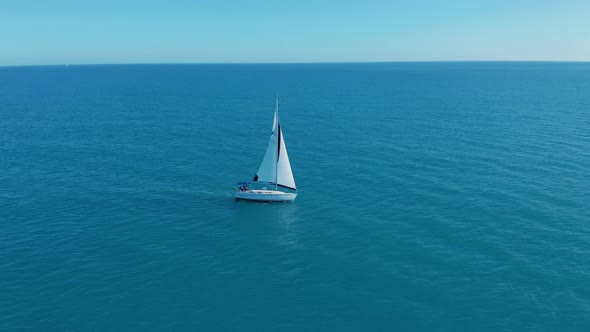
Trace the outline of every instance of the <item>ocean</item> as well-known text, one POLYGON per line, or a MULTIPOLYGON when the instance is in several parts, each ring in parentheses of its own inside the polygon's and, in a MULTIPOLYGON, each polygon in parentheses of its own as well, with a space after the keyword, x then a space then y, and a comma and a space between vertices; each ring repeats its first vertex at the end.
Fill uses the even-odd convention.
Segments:
POLYGON ((105 65, 0 67, 0 330, 5 331, 521 331, 589 331, 590 323, 590 63, 512 62, 436 62, 424 63, 192 65, 105 65), (252 180, 265 152, 277 95, 280 103, 281 124, 299 194, 294 203, 251 203, 232 199, 235 182, 252 180))

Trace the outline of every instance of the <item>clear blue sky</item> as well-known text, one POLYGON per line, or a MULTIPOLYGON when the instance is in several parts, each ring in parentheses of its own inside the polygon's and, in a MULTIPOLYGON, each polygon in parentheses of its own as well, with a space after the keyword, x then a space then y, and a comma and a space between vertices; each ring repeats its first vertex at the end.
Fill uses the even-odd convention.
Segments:
POLYGON ((549 1, 545 0, 493 0, 337 1, 304 0, 286 1, 254 1, 90 0, 0 0, 0 65, 108 63, 289 62, 420 61, 457 60, 557 60, 590 61, 590 0, 549 1))

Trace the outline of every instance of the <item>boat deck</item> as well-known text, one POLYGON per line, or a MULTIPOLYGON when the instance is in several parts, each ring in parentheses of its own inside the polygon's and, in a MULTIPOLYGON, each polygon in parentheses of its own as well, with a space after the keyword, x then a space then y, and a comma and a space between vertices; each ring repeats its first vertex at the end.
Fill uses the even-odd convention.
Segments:
POLYGON ((235 198, 240 199, 259 201, 293 201, 297 195, 297 193, 291 193, 279 191, 272 190, 256 189, 245 191, 237 191, 234 195, 235 198))

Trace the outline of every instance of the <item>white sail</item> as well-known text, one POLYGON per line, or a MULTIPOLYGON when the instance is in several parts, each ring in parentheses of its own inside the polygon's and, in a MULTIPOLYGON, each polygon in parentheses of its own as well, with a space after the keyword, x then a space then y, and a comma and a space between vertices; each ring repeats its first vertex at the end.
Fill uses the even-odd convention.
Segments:
POLYGON ((277 158, 277 136, 278 138, 276 127, 277 129, 277 116, 276 111, 273 122, 273 127, 265 155, 256 175, 254 181, 268 182, 275 183, 277 176, 276 174, 277 166, 276 162, 277 158))
POLYGON ((279 154, 277 170, 277 179, 276 184, 287 187, 291 189, 296 189, 295 183, 291 168, 286 146, 284 140, 284 136, 279 122, 278 128, 279 134, 279 149, 278 147, 279 154))
POLYGON ((278 117, 278 101, 273 122, 273 128, 265 155, 253 181, 257 181, 273 183, 296 190, 296 186, 293 176, 283 135, 278 117))

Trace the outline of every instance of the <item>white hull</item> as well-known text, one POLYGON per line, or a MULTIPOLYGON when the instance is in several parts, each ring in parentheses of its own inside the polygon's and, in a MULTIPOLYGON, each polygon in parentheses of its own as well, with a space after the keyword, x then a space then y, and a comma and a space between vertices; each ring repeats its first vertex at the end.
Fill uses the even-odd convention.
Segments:
POLYGON ((272 190, 252 190, 248 191, 238 191, 233 195, 237 199, 241 199, 254 201, 275 202, 290 202, 295 200, 297 193, 290 193, 272 190))

